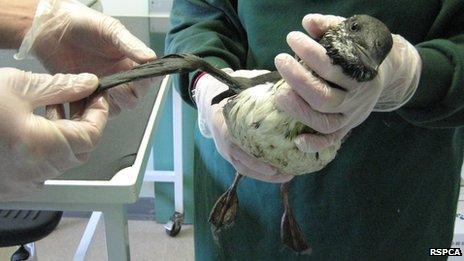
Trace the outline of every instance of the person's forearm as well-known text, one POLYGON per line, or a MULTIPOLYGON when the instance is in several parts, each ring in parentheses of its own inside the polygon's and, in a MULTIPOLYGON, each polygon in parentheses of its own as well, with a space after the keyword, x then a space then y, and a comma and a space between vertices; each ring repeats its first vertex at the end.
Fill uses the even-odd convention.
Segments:
POLYGON ((38 0, 0 0, 0 48, 5 49, 17 49, 21 44, 23 38, 26 33, 31 27, 35 12, 38 0))

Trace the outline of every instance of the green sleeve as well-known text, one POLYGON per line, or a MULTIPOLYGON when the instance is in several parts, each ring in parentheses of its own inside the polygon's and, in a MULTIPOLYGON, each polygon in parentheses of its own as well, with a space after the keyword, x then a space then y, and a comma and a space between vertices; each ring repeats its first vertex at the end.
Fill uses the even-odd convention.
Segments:
MULTIPOLYGON (((237 16, 233 1, 217 0, 174 0, 173 7, 171 13, 171 22, 172 28, 166 38, 166 54, 173 53, 193 53, 204 58, 209 62, 219 68, 231 68, 235 70, 243 67, 246 60, 246 35, 237 16)), ((190 86, 196 73, 174 76, 174 83, 176 87, 185 101, 193 105, 190 95, 190 86)))
POLYGON ((464 125, 464 5, 462 0, 445 0, 424 42, 416 45, 422 60, 422 70, 420 80, 417 91, 409 102, 402 108, 397 112, 406 120, 417 126, 432 128, 452 128, 464 125))

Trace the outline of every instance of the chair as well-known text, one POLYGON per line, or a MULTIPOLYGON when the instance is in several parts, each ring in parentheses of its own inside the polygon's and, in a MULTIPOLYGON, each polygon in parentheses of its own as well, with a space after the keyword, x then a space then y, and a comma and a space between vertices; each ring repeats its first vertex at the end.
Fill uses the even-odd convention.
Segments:
POLYGON ((34 242, 39 240, 47 236, 55 229, 62 217, 62 211, 41 211, 19 210, 0 210, 0 247, 4 247, 21 246, 12 256, 11 261, 28 260, 36 260, 34 242))

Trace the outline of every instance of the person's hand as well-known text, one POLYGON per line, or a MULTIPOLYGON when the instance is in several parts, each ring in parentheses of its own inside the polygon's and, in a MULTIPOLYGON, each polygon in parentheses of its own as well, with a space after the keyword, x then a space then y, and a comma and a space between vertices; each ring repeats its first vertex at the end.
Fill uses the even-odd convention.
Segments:
MULTIPOLYGON (((117 20, 94 10, 74 0, 62 0, 58 1, 42 0, 38 5, 32 28, 24 39, 18 55, 23 56, 29 51, 36 55, 46 69, 52 73, 75 73, 88 72, 93 73, 100 77, 129 69, 138 64, 156 59, 155 53, 142 42, 134 36, 117 20)), ((145 95, 158 78, 141 80, 133 83, 124 84, 109 90, 110 115, 116 115, 124 108, 134 108, 137 103, 137 99, 145 95)))
POLYGON ((70 102, 83 99, 95 91, 99 81, 94 74, 81 74, 77 75, 65 74, 50 75, 46 74, 36 74, 11 68, 0 68, 0 96, 2 100, 0 108, 0 178, 0 201, 18 197, 39 190, 44 181, 58 176, 66 170, 76 166, 86 161, 90 153, 95 147, 100 138, 108 117, 108 102, 100 95, 87 98, 87 105, 73 111, 70 119, 50 119, 34 114, 34 109, 46 105, 70 102))
MULTIPOLYGON (((241 149, 233 142, 229 133, 228 128, 223 115, 223 108, 228 99, 222 100, 219 104, 211 105, 212 99, 220 93, 228 89, 228 87, 212 76, 208 74, 203 74, 196 82, 194 93, 195 102, 198 109, 198 124, 202 135, 208 138, 213 138, 218 152, 226 160, 241 174, 262 181, 276 183, 282 183, 291 180, 294 176, 283 175, 278 172, 276 168, 266 163, 247 153, 241 149)), ((234 72, 228 68, 224 70, 233 76, 248 77, 255 77, 268 71, 249 71, 243 70, 234 72)))
POLYGON ((393 45, 392 49, 378 70, 378 74, 373 80, 366 82, 358 82, 343 73, 340 66, 333 65, 325 49, 317 42, 330 27, 342 22, 345 18, 327 15, 309 14, 303 20, 303 26, 310 36, 300 32, 290 32, 287 37, 287 42, 293 51, 302 59, 306 66, 315 72, 317 76, 298 62, 288 54, 279 54, 275 59, 275 66, 292 89, 276 94, 276 103, 282 109, 298 120, 319 132, 319 134, 303 134, 295 138, 295 143, 300 150, 307 152, 319 151, 341 140, 350 130, 363 122, 372 111, 391 111, 397 109, 406 103, 413 95, 418 85, 421 69, 421 60, 416 48, 399 35, 393 35, 393 45), (338 85, 342 89, 332 87, 328 82, 338 85))

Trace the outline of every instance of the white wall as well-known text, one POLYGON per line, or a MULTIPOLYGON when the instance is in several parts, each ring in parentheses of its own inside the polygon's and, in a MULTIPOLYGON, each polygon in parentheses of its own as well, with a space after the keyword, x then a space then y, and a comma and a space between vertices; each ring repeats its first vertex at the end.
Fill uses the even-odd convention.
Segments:
POLYGON ((112 16, 145 16, 149 15, 152 17, 167 17, 171 9, 173 0, 99 0, 102 6, 105 13, 112 16))
POLYGON ((156 0, 100 0, 102 6, 105 13, 112 16, 145 16, 149 14, 149 1, 158 1, 156 0))

